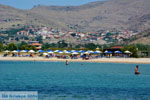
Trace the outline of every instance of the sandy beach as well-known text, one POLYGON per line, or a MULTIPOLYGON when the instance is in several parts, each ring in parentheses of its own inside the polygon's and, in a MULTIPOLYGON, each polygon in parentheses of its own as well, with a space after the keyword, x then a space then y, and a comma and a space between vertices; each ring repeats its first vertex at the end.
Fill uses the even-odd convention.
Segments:
POLYGON ((81 58, 77 59, 65 59, 51 58, 36 57, 31 58, 33 57, 0 57, 0 61, 58 61, 65 62, 67 60, 70 62, 92 62, 103 63, 101 62, 108 63, 106 62, 111 63, 134 63, 141 64, 139 63, 144 64, 150 64, 150 58, 100 58, 96 59, 82 60, 81 58))

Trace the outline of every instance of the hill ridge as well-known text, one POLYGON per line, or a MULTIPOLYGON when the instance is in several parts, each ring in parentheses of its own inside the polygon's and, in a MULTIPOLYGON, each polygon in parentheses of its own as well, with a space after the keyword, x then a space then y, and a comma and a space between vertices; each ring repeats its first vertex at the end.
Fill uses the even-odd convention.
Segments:
POLYGON ((86 32, 91 31, 98 31, 103 29, 106 30, 116 29, 118 30, 127 29, 135 31, 133 30, 138 30, 142 31, 148 29, 150 26, 149 13, 150 15, 150 9, 149 4, 150 6, 150 1, 148 0, 112 0, 108 1, 99 1, 93 2, 79 6, 46 6, 40 5, 33 8, 29 10, 23 10, 14 8, 9 6, 1 5, 0 6, 0 24, 1 22, 0 28, 2 29, 15 27, 19 26, 20 27, 26 25, 42 26, 57 27, 61 29, 68 30, 70 30, 70 26, 69 28, 68 25, 75 28, 74 29, 74 30, 86 32))

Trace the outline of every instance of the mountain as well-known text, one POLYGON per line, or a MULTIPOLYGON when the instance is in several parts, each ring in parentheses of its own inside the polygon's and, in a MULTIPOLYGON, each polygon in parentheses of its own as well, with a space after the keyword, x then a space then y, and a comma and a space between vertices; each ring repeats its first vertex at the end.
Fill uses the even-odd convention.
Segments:
POLYGON ((115 29, 119 30, 123 29, 127 29, 135 31, 140 30, 140 31, 147 30, 150 26, 150 0, 111 0, 109 1, 100 1, 94 2, 79 6, 41 6, 43 5, 36 6, 29 10, 25 10, 17 9, 7 6, 3 5, 0 5, 0 28, 3 29, 13 27, 20 27, 25 25, 44 26, 56 27, 61 29, 68 30, 73 29, 79 31, 87 32, 91 31, 108 30, 115 29))
POLYGON ((57 22, 58 22, 63 25, 75 25, 79 26, 77 28, 82 31, 97 31, 103 29, 114 29, 112 28, 120 29, 124 28, 135 30, 149 27, 149 22, 147 22, 147 19, 144 23, 142 20, 137 20, 146 15, 150 14, 150 6, 149 8, 150 1, 148 0, 110 0, 112 1, 102 2, 97 2, 91 3, 84 5, 75 7, 69 6, 71 7, 62 7, 52 6, 48 7, 44 6, 39 6, 32 9, 31 12, 33 12, 43 16, 45 18, 49 18, 54 20, 57 22))

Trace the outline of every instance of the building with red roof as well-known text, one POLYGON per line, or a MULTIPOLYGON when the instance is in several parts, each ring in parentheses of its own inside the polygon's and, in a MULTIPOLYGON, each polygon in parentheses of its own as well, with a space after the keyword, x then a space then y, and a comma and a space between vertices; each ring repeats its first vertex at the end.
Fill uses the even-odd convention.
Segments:
POLYGON ((39 50, 42 48, 42 44, 37 41, 30 41, 29 43, 30 45, 35 46, 36 49, 39 50))

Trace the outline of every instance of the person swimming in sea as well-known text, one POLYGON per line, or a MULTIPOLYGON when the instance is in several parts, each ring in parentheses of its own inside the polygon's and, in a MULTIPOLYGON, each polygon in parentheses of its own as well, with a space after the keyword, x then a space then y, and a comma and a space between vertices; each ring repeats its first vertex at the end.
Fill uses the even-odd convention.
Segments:
POLYGON ((69 63, 67 59, 66 61, 66 65, 69 65, 69 63))
POLYGON ((141 73, 138 71, 139 66, 137 64, 135 68, 135 74, 137 75, 141 73))

